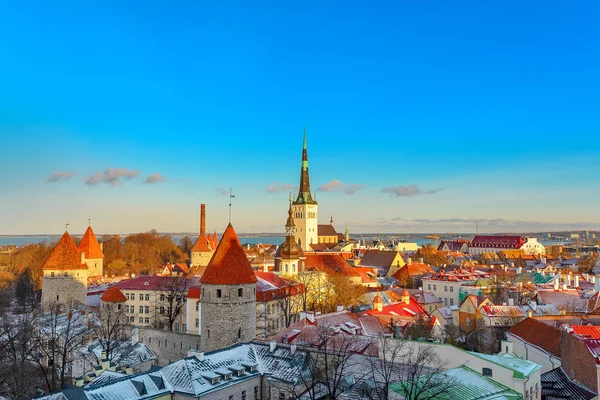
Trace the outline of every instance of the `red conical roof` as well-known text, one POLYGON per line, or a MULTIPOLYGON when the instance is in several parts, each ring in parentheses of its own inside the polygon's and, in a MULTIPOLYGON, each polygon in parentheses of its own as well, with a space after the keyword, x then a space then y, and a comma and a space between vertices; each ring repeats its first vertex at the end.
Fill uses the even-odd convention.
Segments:
POLYGON ((123 302, 127 301, 127 299, 123 293, 118 287, 114 286, 113 286, 106 290, 100 299, 101 301, 108 302, 123 302))
POLYGON ((213 234, 212 240, 213 246, 213 248, 217 249, 216 248, 218 245, 219 244, 217 235, 216 230, 213 234))
POLYGON ((191 251, 194 252, 209 252, 213 251, 214 247, 212 246, 211 245, 205 233, 203 232, 202 232, 193 246, 191 251))
POLYGON ((231 285, 257 283, 257 279, 254 273, 233 227, 229 224, 222 237, 220 242, 207 267, 200 281, 203 284, 216 284, 231 285))
POLYGON ((65 232, 42 267, 44 269, 86 269, 87 267, 85 263, 81 263, 81 253, 73 241, 68 232, 65 232))
POLYGON ((86 259, 92 259, 105 258, 99 244, 91 227, 89 225, 78 247, 79 251, 85 253, 86 259))

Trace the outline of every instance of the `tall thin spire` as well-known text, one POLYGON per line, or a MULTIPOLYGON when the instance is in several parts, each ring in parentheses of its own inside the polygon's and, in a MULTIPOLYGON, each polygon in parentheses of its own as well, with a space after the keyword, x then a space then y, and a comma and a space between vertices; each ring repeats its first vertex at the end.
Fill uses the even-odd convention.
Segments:
POLYGON ((300 184, 299 189, 298 196, 295 202, 297 204, 316 204, 316 202, 313 198, 310 189, 310 184, 308 166, 307 146, 306 141, 306 126, 304 130, 302 157, 301 171, 300 178, 300 184))

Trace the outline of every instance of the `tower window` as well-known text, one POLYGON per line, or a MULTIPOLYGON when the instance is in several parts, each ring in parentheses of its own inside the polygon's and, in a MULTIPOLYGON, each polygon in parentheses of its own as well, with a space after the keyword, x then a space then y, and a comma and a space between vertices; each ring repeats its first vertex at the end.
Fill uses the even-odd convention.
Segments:
POLYGON ((241 339, 241 328, 238 328, 238 339, 241 339))
POLYGON ((238 297, 242 297, 243 295, 243 288, 238 288, 238 297))
POLYGON ((221 298, 222 297, 222 293, 221 289, 217 289, 217 298, 221 298))

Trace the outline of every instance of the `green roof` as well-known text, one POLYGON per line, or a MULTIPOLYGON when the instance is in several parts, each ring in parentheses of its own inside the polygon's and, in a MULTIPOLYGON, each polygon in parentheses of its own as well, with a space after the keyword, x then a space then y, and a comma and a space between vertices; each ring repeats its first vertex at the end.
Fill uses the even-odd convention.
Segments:
POLYGON ((553 279, 553 277, 549 275, 543 275, 537 272, 529 272, 527 273, 522 273, 516 276, 515 282, 531 282, 537 285, 540 285, 550 283, 553 279))
MULTIPOLYGON (((462 366, 442 372, 442 375, 454 384, 449 388, 447 393, 440 394, 435 398, 441 400, 482 400, 491 399, 498 400, 502 399, 509 400, 518 400, 523 398, 521 394, 497 382, 490 378, 484 376, 465 366, 462 366)), ((405 395, 404 391, 401 385, 397 383, 390 386, 391 390, 403 396, 405 395)))
POLYGON ((541 365, 539 365, 530 361, 522 359, 506 353, 502 353, 497 355, 491 355, 474 352, 468 352, 475 356, 486 360, 509 369, 513 371, 513 377, 523 379, 529 376, 537 370, 541 369, 541 365))

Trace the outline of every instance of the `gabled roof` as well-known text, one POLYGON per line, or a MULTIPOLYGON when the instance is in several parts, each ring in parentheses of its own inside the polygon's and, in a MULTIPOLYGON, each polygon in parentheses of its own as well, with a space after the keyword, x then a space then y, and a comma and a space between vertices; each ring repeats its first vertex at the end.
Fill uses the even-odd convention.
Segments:
MULTIPOLYGON (((376 250, 367 250, 360 262, 360 266, 367 266, 389 268, 394 262, 398 254, 398 251, 376 250)), ((403 261, 400 261, 401 265, 403 264, 403 261)))
POLYGON ((87 269, 87 265, 81 262, 81 253, 73 241, 68 232, 65 232, 52 251, 50 255, 44 264, 42 269, 47 269, 54 270, 58 269, 62 270, 81 269, 87 269))
POLYGON ((232 285, 256 283, 257 279, 252 268, 240 243, 237 234, 230 223, 226 229, 217 248, 201 278, 201 284, 211 284, 232 285))
POLYGON ((560 366, 541 375, 542 396, 547 396, 547 398, 558 399, 583 400, 589 400, 595 398, 596 394, 590 391, 578 384, 570 380, 560 366))
POLYGON ((200 286, 196 286, 198 287, 193 287, 189 289, 187 294, 186 298, 191 299, 200 299, 201 294, 201 290, 200 286))
POLYGON ((510 328, 506 333, 516 336, 529 343, 540 348, 550 354, 558 358, 561 358, 561 350, 560 345, 561 341, 559 329, 540 321, 535 318, 527 318, 510 328))
POLYGON ((349 277, 360 277, 360 274, 355 271, 339 254, 319 253, 305 253, 306 257, 305 266, 305 270, 316 270, 324 272, 327 274, 342 274, 349 277))
POLYGON ((409 303, 400 302, 384 306, 381 311, 374 309, 364 312, 366 315, 381 316, 404 317, 408 317, 411 318, 419 316, 423 316, 427 317, 429 315, 424 308, 414 299, 410 297, 409 303))
POLYGON ((85 259, 93 259, 104 258, 104 255, 102 251, 94 233, 90 225, 88 227, 78 247, 79 251, 85 253, 85 259))
POLYGON ((338 235, 334 227, 330 224, 319 224, 318 227, 318 236, 338 236, 338 235))
POLYGON ((513 248, 518 249, 523 245, 525 241, 523 237, 519 236, 492 236, 476 235, 468 247, 493 248, 513 248))
POLYGON ((435 271, 427 265, 423 263, 410 263, 412 264, 407 264, 401 268, 392 275, 395 278, 400 282, 403 282, 404 280, 425 275, 434 275, 435 271))
POLYGON ((106 290, 100 299, 105 302, 114 302, 114 303, 127 301, 127 299, 120 289, 115 286, 113 286, 106 290))
POLYGON ((469 295, 468 295, 463 302, 469 300, 471 301, 473 305, 477 308, 479 308, 483 302, 484 302, 489 299, 485 296, 469 295))
POLYGON ((213 248, 206 235, 205 232, 201 232, 199 236, 191 250, 191 252, 209 252, 213 251, 213 248))

